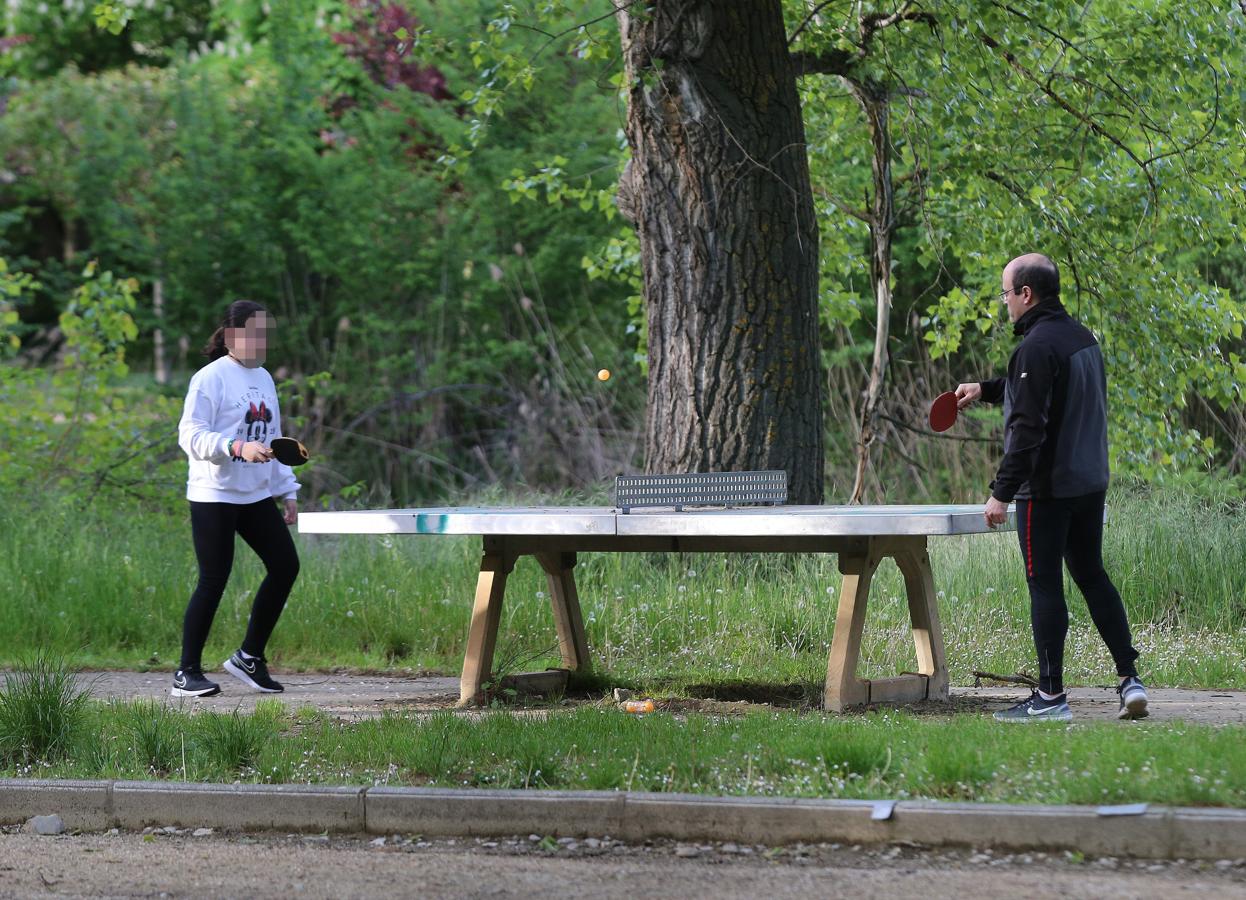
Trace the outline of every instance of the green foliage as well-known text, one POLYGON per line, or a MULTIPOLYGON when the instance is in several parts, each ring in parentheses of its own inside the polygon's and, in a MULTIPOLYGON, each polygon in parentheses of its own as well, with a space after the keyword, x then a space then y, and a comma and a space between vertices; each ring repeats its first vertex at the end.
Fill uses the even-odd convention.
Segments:
MULTIPOLYGON (((421 18, 456 37, 442 40, 422 25, 403 47, 444 76, 454 102, 374 80, 367 65, 334 39, 374 25, 346 3, 305 4, 282 0, 265 7, 243 2, 221 3, 215 19, 231 33, 220 50, 179 61, 165 72, 136 68, 86 77, 72 70, 19 85, 0 133, 0 155, 21 173, 11 190, 25 212, 19 225, 0 229, 9 256, 41 283, 23 317, 28 332, 54 321, 81 266, 72 259, 91 254, 104 268, 139 280, 131 361, 149 359, 154 328, 163 328, 166 346, 200 347, 230 300, 247 296, 265 304, 278 318, 278 343, 268 355, 275 373, 298 397, 282 406, 326 465, 309 474, 313 493, 365 482, 400 496, 425 495, 515 470, 515 448, 530 427, 514 410, 546 404, 537 395, 562 392, 593 429, 623 433, 598 401, 623 394, 634 410, 642 393, 612 384, 608 394, 587 380, 550 375, 557 355, 575 376, 605 367, 622 372, 630 355, 624 285, 611 278, 586 282, 581 263, 603 247, 616 228, 599 211, 619 157, 610 102, 593 81, 598 60, 547 54, 546 77, 517 108, 474 141, 471 166, 452 171, 435 160, 470 131, 460 93, 474 69, 466 39, 492 4, 412 4, 421 18), (568 143, 579 149, 568 181, 593 197, 567 197, 545 207, 499 203, 503 180, 559 153, 568 143), (50 207, 64 227, 64 255, 47 256, 37 214, 50 207), (163 289, 164 313, 158 321, 149 299, 157 280, 163 289)), ((198 361, 180 350, 174 358, 181 382, 198 361)), ((534 51, 545 38, 529 31, 522 40, 534 51)))
MULTIPOLYGON (((297 401, 282 404, 325 465, 309 474, 309 491, 330 494, 360 483, 407 500, 480 483, 565 477, 524 460, 594 456, 593 473, 635 465, 593 449, 609 441, 633 455, 647 352, 635 233, 614 214, 613 189, 623 163, 615 14, 595 2, 409 2, 401 15, 361 16, 359 3, 175 0, 157 16, 131 2, 19 3, 5 6, 4 33, 30 38, 0 55, 7 82, 0 155, 7 183, 0 218, 0 250, 23 279, 21 316, 0 288, 0 329, 30 345, 55 324, 81 283, 84 259, 138 283, 127 363, 135 371, 150 358, 157 326, 169 347, 199 347, 229 300, 252 296, 277 313, 280 334, 270 358, 297 401), (370 53, 439 75, 450 100, 378 78, 370 53), (585 444, 567 449, 546 425, 560 418, 584 423, 585 444), (574 377, 603 367, 633 375, 602 388, 574 377), (165 299, 159 320, 150 301, 157 282, 165 299), (389 43, 379 29, 402 20, 389 43)), ((945 0, 921 6, 935 24, 905 20, 862 39, 858 7, 820 9, 793 0, 784 7, 796 52, 862 52, 852 76, 889 89, 898 208, 890 353, 899 386, 887 414, 902 420, 935 385, 996 374, 1014 343, 999 309, 985 300, 1009 255, 1040 248, 1062 264, 1068 305, 1098 333, 1109 356, 1116 468, 1155 477, 1232 460, 1240 439, 1228 424, 1246 371, 1237 251, 1243 238, 1242 59, 1229 42, 1242 26, 1239 12, 1157 1, 1099 3, 1078 16, 1055 0, 1014 8, 945 0)), ((874 332, 867 227, 855 218, 870 188, 870 150, 861 113, 838 78, 813 75, 802 80, 805 122, 821 235, 821 309, 831 390, 829 480, 840 478, 852 453, 855 401, 874 332)), ((921 479, 943 493, 986 482, 989 452, 967 464, 912 432, 883 451, 887 482, 921 479)), ((173 395, 199 360, 176 349, 173 395)), ((167 442, 177 410, 159 400, 167 442)))
POLYGON ((0 759, 10 765, 52 760, 66 753, 83 724, 85 709, 89 700, 89 691, 78 686, 76 678, 63 659, 43 650, 19 663, 16 670, 4 673, 4 688, 0 692, 0 759))
POLYGON ((12 73, 22 78, 47 77, 69 67, 92 73, 136 63, 151 66, 164 66, 181 53, 198 49, 219 40, 223 32, 214 21, 214 0, 161 0, 157 7, 139 0, 59 0, 50 3, 39 0, 8 0, 0 9, 0 41, 7 35, 18 39, 14 46, 0 54, 0 75, 12 73))
MULTIPOLYGON (((948 384, 998 373, 1014 342, 1001 308, 990 300, 1005 262, 1033 249, 1055 258, 1064 273, 1064 301, 1100 337, 1109 361, 1113 444, 1120 467, 1148 476, 1211 463, 1211 439, 1193 426, 1186 401, 1196 392, 1221 406, 1241 401, 1237 353, 1246 308, 1233 290, 1207 282, 1206 265, 1240 246, 1246 202, 1239 188, 1242 147, 1242 58, 1234 43, 1243 20, 1239 11, 1170 3, 1097 3, 1083 10, 1060 2, 1034 2, 1021 8, 950 1, 921 6, 932 22, 905 21, 872 34, 866 46, 851 13, 827 12, 806 24, 796 49, 817 53, 848 49, 861 55, 849 77, 888 90, 898 225, 892 330, 906 342, 891 351, 900 362, 932 358, 950 372, 948 384), (1189 253, 1192 240, 1206 249, 1202 255, 1189 253)), ((857 341, 871 340, 872 306, 866 226, 852 216, 870 189, 870 146, 862 114, 838 77, 807 77, 802 83, 815 193, 821 207, 824 318, 849 328, 857 341)), ((803 22, 807 5, 793 3, 788 11, 791 22, 803 22)))
POLYGON ((101 2, 94 5, 92 9, 92 14, 95 18, 96 26, 105 30, 114 35, 119 35, 124 29, 130 18, 129 10, 124 6, 110 2, 101 2))
MULTIPOLYGON (((12 352, 20 348, 20 340, 17 333, 20 323, 17 306, 23 294, 35 287, 36 283, 28 273, 11 271, 6 260, 0 256, 0 353, 12 352)), ((0 380, 5 377, 5 369, 0 367, 0 380)))
POLYGON ((129 371, 125 359, 126 346, 138 335, 133 315, 137 285, 133 279, 118 279, 110 272, 98 272, 93 262, 83 272, 84 279, 58 320, 65 341, 57 364, 48 372, 12 365, 0 368, 0 488, 9 496, 28 494, 37 486, 40 495, 56 500, 67 496, 83 503, 101 494, 143 497, 153 490, 164 491, 159 467, 152 465, 150 449, 174 414, 174 402, 168 397, 146 397, 117 389, 129 371))

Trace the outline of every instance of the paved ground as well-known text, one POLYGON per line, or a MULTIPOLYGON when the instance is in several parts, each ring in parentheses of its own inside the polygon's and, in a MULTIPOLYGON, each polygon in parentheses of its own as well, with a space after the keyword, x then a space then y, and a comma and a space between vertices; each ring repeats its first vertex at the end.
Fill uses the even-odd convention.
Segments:
POLYGON ((221 684, 222 692, 216 696, 196 700, 174 699, 169 696, 172 674, 163 672, 136 672, 105 671, 81 673, 78 680, 100 699, 153 698, 217 711, 252 710, 259 699, 277 699, 295 708, 309 705, 341 718, 362 718, 379 715, 385 710, 403 709, 425 711, 452 708, 459 697, 459 679, 455 677, 400 677, 334 674, 306 674, 286 675, 274 672, 287 690, 282 694, 272 695, 258 694, 226 673, 209 673, 209 677, 221 684))
MULTIPOLYGON (((267 695, 295 707, 310 705, 342 718, 362 718, 379 715, 386 710, 429 711, 452 708, 459 697, 458 677, 407 677, 335 674, 277 674, 288 690, 282 695, 267 695)), ((1150 693, 1153 721, 1178 720, 1206 724, 1246 724, 1246 692, 1153 689, 1150 693)), ((80 677, 100 699, 144 697, 169 700, 170 673, 108 672, 83 673, 80 677)), ((949 712, 984 715, 1024 697, 1029 692, 1019 688, 984 687, 980 688, 952 688, 952 704, 932 703, 915 704, 912 708, 922 714, 942 715, 949 712)), ((1114 720, 1118 706, 1118 696, 1110 686, 1071 688, 1070 703, 1076 721, 1114 720)), ((220 674, 221 695, 187 703, 214 710, 252 709, 259 696, 225 674, 220 674)), ((672 708, 691 711, 698 709, 724 714, 762 706, 765 690, 753 692, 751 701, 734 700, 727 691, 713 697, 670 703, 672 708)), ((775 690, 778 705, 792 706, 775 690)))
POLYGON ((524 836, 491 840, 437 840, 405 835, 374 839, 283 835, 110 834, 40 837, 10 832, 0 836, 0 897, 191 897, 214 896, 283 897, 493 897, 588 898, 709 897, 741 900, 844 896, 860 900, 914 896, 960 900, 1008 897, 1131 898, 1246 897, 1246 863, 1225 861, 1218 864, 1105 859, 1074 860, 1065 855, 1015 855, 965 850, 936 851, 904 846, 863 849, 834 845, 800 846, 776 850, 731 844, 681 845, 665 842, 629 846, 603 837, 552 846, 524 836))

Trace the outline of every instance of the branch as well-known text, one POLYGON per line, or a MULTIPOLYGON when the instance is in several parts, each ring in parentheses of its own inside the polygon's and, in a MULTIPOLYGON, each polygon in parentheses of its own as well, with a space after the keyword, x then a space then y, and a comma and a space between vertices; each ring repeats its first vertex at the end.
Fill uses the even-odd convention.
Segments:
POLYGON ((510 26, 534 32, 545 36, 549 39, 531 55, 529 59, 530 64, 553 43, 563 36, 587 27, 614 16, 619 12, 628 9, 641 0, 625 0, 625 2, 611 2, 611 11, 579 23, 556 33, 552 33, 538 27, 527 25, 519 22, 511 21, 510 26))
POLYGON ((845 76, 851 72, 860 58, 860 54, 839 49, 818 53, 801 51, 790 54, 795 76, 799 78, 811 74, 827 74, 845 76))
POLYGON ((980 687, 980 679, 987 679, 1007 683, 1011 683, 1020 684, 1035 688, 1039 686, 1037 680, 1025 673, 1019 673, 1016 675, 999 675, 988 672, 975 670, 971 673, 974 677, 975 681, 974 687, 980 687))
MULTIPOLYGON (((806 27, 822 9, 832 4, 835 0, 823 0, 804 19, 788 39, 787 44, 789 47, 806 27)), ((1246 0, 1242 1, 1246 4, 1246 0)))
MULTIPOLYGON (((1188 152, 1206 141, 1211 135, 1219 121, 1220 109, 1220 96, 1218 74, 1214 66, 1208 61, 1208 67, 1212 74, 1214 90, 1214 105, 1211 120, 1202 136, 1193 141, 1185 147, 1173 150, 1165 153, 1154 155, 1146 161, 1147 165, 1167 157, 1182 154, 1188 152)), ((1246 11, 1246 0, 1240 0, 1244 5, 1244 11, 1246 11)))
POLYGON ((994 38, 982 31, 979 36, 982 42, 989 48, 1000 52, 1008 65, 1022 75, 1069 114, 1119 149, 1135 162, 1146 178, 1153 198, 1158 200, 1158 189, 1153 176, 1146 163, 1142 160, 1118 138, 1086 114, 1078 110, 1053 90, 1020 62, 1012 52, 1006 49, 994 38))
POLYGON ((934 14, 923 11, 909 11, 913 0, 908 0, 903 8, 892 14, 872 13, 863 16, 861 20, 861 54, 868 52, 868 47, 876 33, 884 29, 905 21, 920 21, 926 23, 933 31, 938 23, 934 14))
MULTIPOLYGON (((855 51, 837 49, 815 53, 800 51, 791 54, 796 77, 812 74, 829 74, 847 76, 856 64, 868 56, 870 45, 876 33, 899 23, 909 21, 923 21, 934 30, 938 19, 931 13, 920 11, 910 11, 912 0, 907 0, 902 9, 892 14, 870 13, 861 17, 859 24, 859 43, 855 51)), ((789 45, 817 12, 829 4, 829 0, 818 5, 801 24, 789 39, 789 45)))
POLYGON ((945 432, 934 432, 918 428, 880 412, 878 417, 906 430, 913 432, 922 436, 955 441, 981 443, 995 443, 997 439, 968 436, 952 435, 945 432))
POLYGON ((834 195, 820 188, 816 188, 819 197, 831 203, 835 206, 842 212, 867 224, 873 224, 873 217, 865 210, 858 208, 852 207, 847 204, 834 195))
POLYGON ((360 413, 346 425, 337 430, 351 435, 362 425, 380 413, 395 408, 408 408, 421 401, 436 395, 478 390, 497 393, 510 397, 509 393, 493 385, 464 383, 460 384, 443 385, 416 392, 395 392, 391 397, 376 404, 360 413))

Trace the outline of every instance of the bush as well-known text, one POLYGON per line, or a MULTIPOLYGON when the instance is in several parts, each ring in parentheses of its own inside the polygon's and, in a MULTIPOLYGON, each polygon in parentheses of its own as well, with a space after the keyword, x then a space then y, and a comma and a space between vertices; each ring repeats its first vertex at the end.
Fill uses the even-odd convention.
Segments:
POLYGON ((26 764, 50 760, 65 755, 76 733, 82 726, 89 697, 88 691, 79 687, 74 673, 60 657, 39 653, 4 677, 4 688, 0 695, 0 756, 7 764, 26 764))

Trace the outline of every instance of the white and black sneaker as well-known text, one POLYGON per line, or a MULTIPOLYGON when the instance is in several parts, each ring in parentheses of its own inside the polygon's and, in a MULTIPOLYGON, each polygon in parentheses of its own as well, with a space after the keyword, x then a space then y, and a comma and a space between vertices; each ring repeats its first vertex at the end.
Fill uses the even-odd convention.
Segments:
POLYGON ((207 679, 200 668, 191 668, 179 669, 175 674, 171 691, 171 697, 208 697, 220 693, 220 688, 218 684, 207 679))
POLYGON ((245 656, 240 649, 222 664, 226 671, 253 689, 268 693, 277 693, 285 691, 283 686, 271 678, 267 670, 265 661, 263 657, 251 657, 245 656))
POLYGON ((1120 696, 1120 704, 1118 714, 1118 719, 1140 719, 1148 716, 1148 697, 1144 685, 1137 676, 1129 676, 1115 688, 1120 696))

